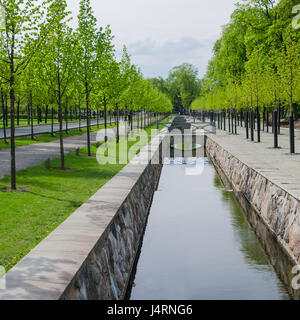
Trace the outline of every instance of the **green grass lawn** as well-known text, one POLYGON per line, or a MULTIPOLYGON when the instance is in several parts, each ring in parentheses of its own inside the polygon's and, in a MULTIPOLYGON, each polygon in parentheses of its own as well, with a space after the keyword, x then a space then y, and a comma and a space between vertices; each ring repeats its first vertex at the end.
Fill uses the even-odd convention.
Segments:
MULTIPOLYGON (((66 156, 66 167, 76 169, 73 171, 61 171, 52 168, 60 167, 60 159, 55 159, 51 161, 51 169, 46 169, 44 164, 26 169, 18 172, 17 175, 18 186, 26 187, 26 191, 5 192, 0 191, 1 214, 0 233, 0 265, 4 266, 8 270, 12 267, 43 239, 67 218, 71 214, 94 194, 100 188, 121 170, 126 165, 99 165, 95 157, 90 158, 83 156, 76 156, 74 152, 66 156)), ((0 189, 3 189, 9 185, 10 179, 8 175, 0 181, 0 189)), ((87 148, 82 148, 80 154, 87 155, 87 148)), ((146 130, 150 133, 150 129, 156 128, 156 123, 146 130)), ((92 145, 92 153, 96 154, 96 147, 92 145)), ((128 142, 129 149, 135 142, 128 142)))
MULTIPOLYGON (((28 122, 26 119, 20 119, 19 122, 19 126, 17 123, 17 119, 15 122, 15 127, 26 127, 31 126, 31 122, 29 125, 28 122)), ((41 125, 51 125, 51 118, 48 118, 48 120, 46 124, 44 120, 42 122, 38 123, 37 119, 34 119, 33 124, 34 126, 41 125)), ((79 122, 79 120, 74 118, 71 120, 69 117, 68 121, 69 123, 74 122, 79 122)), ((87 120, 82 117, 81 122, 84 126, 87 120)), ((3 122, 1 117, 0 122, 0 129, 3 128, 3 122)), ((53 122, 54 124, 58 124, 59 123, 57 119, 55 118, 53 122)), ((10 127, 10 120, 8 120, 8 126, 5 127, 8 128, 10 127)), ((92 118, 89 120, 93 121, 96 121, 97 119, 92 118)), ((102 117, 98 119, 101 120, 103 119, 102 117)), ((109 123, 109 116, 108 118, 107 117, 109 123)))
MULTIPOLYGON (((25 119, 20 119, 19 122, 19 126, 17 123, 17 119, 15 122, 15 126, 17 127, 30 126, 31 124, 30 122, 28 125, 28 121, 25 119)), ((42 122, 38 123, 37 119, 35 119, 34 118, 33 123, 34 126, 39 125, 51 125, 51 119, 48 119, 48 121, 46 124, 44 120, 42 122)), ((0 128, 3 128, 3 122, 1 118, 0 123, 0 128)), ((54 121, 54 124, 57 124, 58 122, 58 120, 56 118, 54 121)), ((10 120, 8 120, 8 126, 5 127, 9 128, 10 126, 10 120)))
MULTIPOLYGON (((28 126, 28 121, 25 119, 20 119, 19 122, 19 126, 16 119, 15 124, 16 127, 31 126, 31 124, 30 122, 28 126)), ((48 120, 46 124, 44 120, 42 122, 38 123, 37 119, 34 119, 33 124, 34 126, 41 125, 51 125, 51 118, 48 118, 48 120)), ((76 119, 68 119, 68 122, 77 122, 80 120, 76 119)), ((3 122, 1 118, 0 123, 0 128, 3 128, 3 122)), ((58 120, 56 119, 54 119, 53 123, 56 124, 58 124, 58 120)), ((83 117, 81 121, 84 124, 86 121, 83 117)), ((8 124, 7 128, 11 127, 10 126, 10 120, 8 120, 8 124)), ((96 119, 92 119, 90 120, 96 121, 96 119)), ((98 119, 102 119, 104 118, 100 118, 98 119)))

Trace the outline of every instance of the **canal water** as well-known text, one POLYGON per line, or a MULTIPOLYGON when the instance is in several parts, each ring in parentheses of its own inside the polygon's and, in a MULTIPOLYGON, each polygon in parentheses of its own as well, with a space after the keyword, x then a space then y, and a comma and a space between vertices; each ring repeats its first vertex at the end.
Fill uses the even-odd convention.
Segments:
POLYGON ((232 192, 224 188, 213 166, 207 158, 195 159, 187 160, 175 159, 167 161, 163 168, 157 192, 155 193, 133 281, 131 290, 129 294, 131 300, 148 299, 152 300, 219 299, 289 299, 287 288, 282 284, 270 263, 254 232, 249 225, 232 192))

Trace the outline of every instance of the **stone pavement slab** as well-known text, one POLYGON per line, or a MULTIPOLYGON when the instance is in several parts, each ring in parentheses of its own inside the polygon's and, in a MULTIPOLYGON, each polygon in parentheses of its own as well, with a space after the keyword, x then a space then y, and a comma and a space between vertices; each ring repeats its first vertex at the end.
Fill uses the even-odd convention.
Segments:
MULTIPOLYGON (((238 127, 238 135, 231 134, 222 130, 217 130, 216 135, 212 134, 208 136, 245 164, 254 169, 262 175, 273 182, 292 195, 300 199, 300 131, 295 131, 296 153, 298 149, 299 154, 293 155, 289 153, 289 133, 288 129, 281 129, 281 134, 278 136, 280 149, 274 149, 274 139, 272 133, 261 132, 261 143, 253 142, 246 140, 245 128, 241 127, 238 127)), ((257 139, 257 134, 255 131, 255 139, 257 139)))

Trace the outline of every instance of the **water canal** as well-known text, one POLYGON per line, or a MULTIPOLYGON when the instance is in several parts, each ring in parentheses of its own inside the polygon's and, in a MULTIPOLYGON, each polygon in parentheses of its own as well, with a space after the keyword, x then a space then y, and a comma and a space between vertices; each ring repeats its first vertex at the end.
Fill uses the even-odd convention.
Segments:
POLYGON ((280 280, 269 261, 268 257, 233 194, 230 190, 226 190, 211 162, 207 158, 193 159, 188 160, 174 159, 164 165, 158 188, 154 196, 136 268, 128 294, 131 300, 142 299, 152 299, 156 300, 165 299, 249 299, 290 299, 287 289, 280 280))

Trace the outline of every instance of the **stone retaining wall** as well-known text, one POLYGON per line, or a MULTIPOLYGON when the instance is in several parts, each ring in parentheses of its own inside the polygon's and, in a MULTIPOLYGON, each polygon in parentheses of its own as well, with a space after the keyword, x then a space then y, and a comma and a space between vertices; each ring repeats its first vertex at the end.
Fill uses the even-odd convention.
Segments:
POLYGON ((148 165, 135 185, 123 203, 107 228, 88 256, 86 260, 61 297, 61 299, 99 300, 114 300, 123 299, 126 291, 131 272, 144 229, 153 194, 160 176, 161 166, 157 165, 148 165))
MULTIPOLYGON (((287 269, 280 268, 279 272, 285 283, 290 286, 292 279, 295 275, 291 271, 293 266, 300 263, 300 204, 299 200, 265 177, 252 168, 249 167, 213 140, 209 135, 206 139, 206 152, 215 166, 219 167, 230 182, 236 194, 238 195, 242 194, 247 200, 280 245, 286 254, 289 261, 287 269)), ((279 262, 279 257, 270 257, 273 259, 272 263, 275 267, 279 262)), ((292 292, 294 297, 298 297, 299 293, 289 288, 292 292)))

